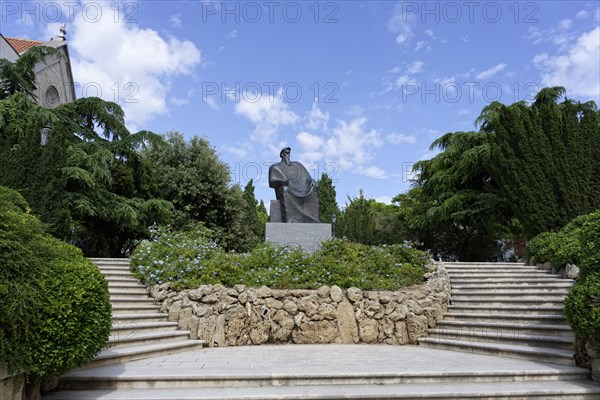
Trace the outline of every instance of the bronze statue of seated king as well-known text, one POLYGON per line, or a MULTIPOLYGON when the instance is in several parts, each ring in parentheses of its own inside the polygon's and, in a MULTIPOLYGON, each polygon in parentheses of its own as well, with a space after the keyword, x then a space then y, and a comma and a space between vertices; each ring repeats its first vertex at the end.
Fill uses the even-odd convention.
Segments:
POLYGON ((277 201, 271 201, 271 209, 270 222, 297 223, 319 223, 319 203, 317 183, 312 178, 306 168, 299 162, 290 160, 291 149, 287 147, 280 151, 281 162, 271 165, 269 169, 269 186, 275 190, 277 201))

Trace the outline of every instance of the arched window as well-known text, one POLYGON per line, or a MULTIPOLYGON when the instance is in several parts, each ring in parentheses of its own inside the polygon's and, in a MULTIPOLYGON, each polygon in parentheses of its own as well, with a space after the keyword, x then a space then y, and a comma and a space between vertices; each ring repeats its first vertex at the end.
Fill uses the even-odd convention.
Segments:
POLYGON ((47 107, 53 107, 57 106, 60 102, 60 97, 58 91, 55 87, 51 85, 47 89, 44 98, 46 108, 47 107))

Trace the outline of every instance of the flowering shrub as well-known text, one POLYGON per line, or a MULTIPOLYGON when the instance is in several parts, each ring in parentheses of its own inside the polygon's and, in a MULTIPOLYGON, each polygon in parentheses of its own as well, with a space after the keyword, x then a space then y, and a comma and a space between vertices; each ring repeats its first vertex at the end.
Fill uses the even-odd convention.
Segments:
POLYGON ((226 252, 210 239, 200 234, 173 232, 167 227, 154 227, 151 231, 152 238, 141 243, 132 256, 132 266, 137 277, 149 284, 173 282, 175 288, 191 288, 203 284, 221 284, 228 286, 243 284, 250 286, 268 286, 274 288, 297 288, 314 289, 324 285, 337 285, 343 288, 354 286, 365 290, 372 289, 387 290, 422 282, 428 258, 427 254, 415 249, 409 244, 386 246, 368 246, 338 239, 325 242, 321 250, 310 254, 294 247, 280 247, 269 244, 260 244, 250 253, 226 252))

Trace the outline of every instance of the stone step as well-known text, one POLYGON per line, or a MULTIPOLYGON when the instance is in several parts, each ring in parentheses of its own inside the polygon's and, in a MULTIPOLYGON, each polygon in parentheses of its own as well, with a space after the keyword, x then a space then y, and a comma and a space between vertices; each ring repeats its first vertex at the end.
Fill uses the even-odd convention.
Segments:
POLYGON ((563 325, 567 323, 563 315, 542 315, 520 314, 477 313, 467 312, 448 312, 444 314, 444 320, 478 321, 481 322, 500 322, 526 324, 550 324, 563 325))
POLYGON ((532 382, 575 381, 587 378, 587 370, 575 367, 565 367, 565 369, 530 371, 506 371, 482 372, 474 370, 470 373, 447 371, 442 374, 438 372, 399 372, 352 374, 331 372, 318 374, 301 372, 274 375, 260 371, 248 374, 238 370, 228 375, 207 373, 201 374, 183 374, 179 371, 166 368, 153 374, 147 373, 140 375, 124 373, 115 376, 113 368, 103 368, 98 372, 87 369, 70 372, 61 378, 61 385, 63 389, 75 390, 80 389, 123 389, 200 388, 204 389, 241 387, 245 388, 277 386, 293 387, 302 386, 359 385, 366 384, 377 386, 400 384, 404 385, 417 384, 491 383, 510 382, 532 382))
POLYGON ((143 314, 159 312, 160 306, 152 304, 136 304, 122 305, 122 302, 117 305, 112 305, 112 311, 113 315, 130 314, 143 314))
POLYGON ((427 337, 419 339, 419 344, 426 347, 471 352, 506 357, 527 359, 541 362, 565 365, 575 365, 573 354, 572 350, 557 349, 553 348, 528 346, 500 343, 493 343, 469 341, 431 337, 427 337))
POLYGON ((447 272, 451 275, 458 274, 468 274, 507 273, 527 273, 538 272, 546 274, 550 274, 550 271, 546 270, 540 270, 534 267, 519 267, 497 268, 492 268, 485 267, 483 268, 446 268, 447 272))
POLYGON ((110 295, 120 295, 141 294, 147 296, 149 295, 149 291, 143 286, 128 287, 110 286, 108 287, 110 295))
POLYGON ((509 267, 514 266, 528 266, 524 263, 510 262, 444 262, 445 268, 457 266, 470 267, 476 268, 477 267, 494 266, 501 267, 505 266, 509 267))
POLYGON ((519 282, 521 281, 513 282, 497 282, 481 283, 476 281, 451 285, 453 290, 466 289, 482 289, 486 290, 491 289, 520 289, 524 288, 543 289, 569 288, 572 286, 572 282, 565 281, 563 282, 519 282))
POLYGON ((112 289, 138 289, 147 290, 146 286, 136 281, 137 282, 113 282, 109 281, 108 286, 109 290, 112 289))
POLYGON ((111 335, 127 336, 133 334, 144 332, 155 331, 155 332, 162 331, 171 331, 176 330, 178 325, 176 322, 166 321, 148 322, 136 321, 127 322, 113 323, 111 327, 111 335))
POLYGON ((109 291, 110 298, 112 303, 113 298, 116 299, 122 300, 126 299, 133 300, 139 299, 140 300, 152 301, 154 300, 150 297, 148 292, 130 293, 114 293, 109 291))
POLYGON ((523 335, 494 331, 466 329, 468 330, 456 329, 434 328, 428 330, 430 337, 438 339, 458 340, 469 342, 483 342, 502 343, 558 349, 573 350, 574 342, 572 338, 561 336, 546 336, 525 334, 523 335))
POLYGON ((446 329, 477 330, 484 330, 490 332, 512 333, 516 336, 531 335, 554 336, 560 336, 574 339, 574 334, 568 325, 540 324, 528 324, 497 322, 464 321, 450 320, 441 320, 437 322, 437 327, 446 329))
POLYGON ((107 280, 111 280, 114 278, 133 278, 133 275, 128 271, 123 270, 125 271, 116 271, 104 272, 103 275, 107 280))
POLYGON ((144 322, 158 322, 167 321, 168 316, 169 315, 165 313, 156 312, 152 313, 144 313, 122 314, 117 314, 112 316, 112 320, 113 324, 123 324, 131 322, 137 322, 135 323, 144 322))
POLYGON ((492 307, 484 305, 449 305, 448 310, 452 312, 470 312, 492 314, 511 314, 515 313, 520 314, 543 315, 558 315, 563 316, 563 312, 564 308, 561 306, 526 306, 512 305, 494 306, 492 307))
POLYGON ((569 292, 569 288, 548 288, 532 287, 531 286, 518 288, 513 287, 509 288, 484 288, 476 289, 470 288, 460 289, 452 287, 452 296, 465 295, 481 295, 512 296, 525 296, 534 295, 539 296, 554 295, 562 295, 564 299, 569 292))
POLYGON ((491 303, 489 302, 502 304, 506 302, 511 303, 529 301, 542 304, 551 303, 564 304, 565 295, 543 294, 527 294, 523 293, 519 294, 499 293, 481 293, 479 294, 474 294, 470 295, 464 294, 452 294, 451 299, 452 303, 459 301, 465 301, 473 303, 486 302, 491 303))
POLYGON ((452 305, 464 306, 465 305, 484 305, 488 307, 516 306, 525 307, 564 307, 564 298, 548 300, 550 299, 533 299, 511 298, 504 298, 499 300, 495 298, 489 298, 479 297, 475 300, 471 299, 451 298, 452 305))
POLYGON ((146 295, 147 296, 141 297, 143 296, 133 298, 129 297, 117 296, 110 295, 110 300, 113 305, 118 304, 127 303, 154 304, 154 300, 150 297, 146 295))
POLYGON ((89 259, 94 262, 97 263, 112 263, 110 262, 122 263, 126 262, 129 263, 129 259, 127 258, 114 258, 96 257, 90 257, 89 259))
POLYGON ((85 368, 91 368, 137 360, 163 355, 175 353, 182 351, 188 351, 194 349, 201 349, 203 346, 203 341, 199 340, 183 339, 154 344, 148 344, 136 346, 131 346, 112 348, 102 350, 100 354, 89 363, 85 365, 85 368))
POLYGON ((138 331, 125 335, 121 334, 120 332, 116 332, 111 335, 107 344, 107 348, 115 348, 127 346, 132 346, 161 343, 175 340, 188 339, 190 331, 178 330, 172 331, 152 331, 148 332, 138 331))
POLYGON ((548 276, 546 277, 536 277, 520 278, 518 279, 510 277, 506 278, 488 277, 480 278, 464 277, 462 278, 450 277, 451 284, 470 284, 474 283, 479 284, 504 283, 523 283, 534 284, 541 283, 539 284, 562 282, 566 280, 552 276, 548 276))
POLYGON ((461 278, 478 279, 495 279, 504 278, 518 280, 533 278, 545 278, 560 279, 553 275, 535 271, 537 272, 525 273, 512 273, 508 272, 488 273, 449 273, 450 279, 451 281, 455 279, 461 278))
POLYGON ((131 274, 131 272, 128 266, 124 266, 122 267, 100 267, 99 269, 102 274, 109 274, 115 272, 126 272, 129 274, 131 274))
POLYGON ((135 278, 130 275, 129 277, 124 276, 105 278, 108 281, 109 285, 113 283, 136 283, 141 284, 138 279, 135 278))
POLYGON ((592 383, 576 381, 572 382, 497 382, 477 383, 428 384, 352 385, 302 386, 237 387, 231 388, 211 388, 200 391, 196 388, 117 390, 98 390, 57 392, 46 395, 44 400, 187 400, 282 400, 321 399, 336 400, 347 399, 351 400, 390 399, 416 400, 420 399, 437 400, 451 399, 456 400, 476 399, 485 400, 597 400, 600 393, 599 386, 592 383))

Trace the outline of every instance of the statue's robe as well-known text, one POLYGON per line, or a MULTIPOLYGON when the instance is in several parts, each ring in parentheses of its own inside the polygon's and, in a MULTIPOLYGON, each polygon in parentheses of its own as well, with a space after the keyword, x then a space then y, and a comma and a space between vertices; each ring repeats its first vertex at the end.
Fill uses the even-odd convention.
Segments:
MULTIPOLYGON (((293 160, 289 165, 282 161, 269 167, 269 186, 274 189, 276 193, 276 197, 280 204, 281 214, 281 221, 288 223, 319 223, 319 206, 318 191, 316 183, 302 164, 293 160)), ((277 220, 272 217, 271 221, 277 220)))

